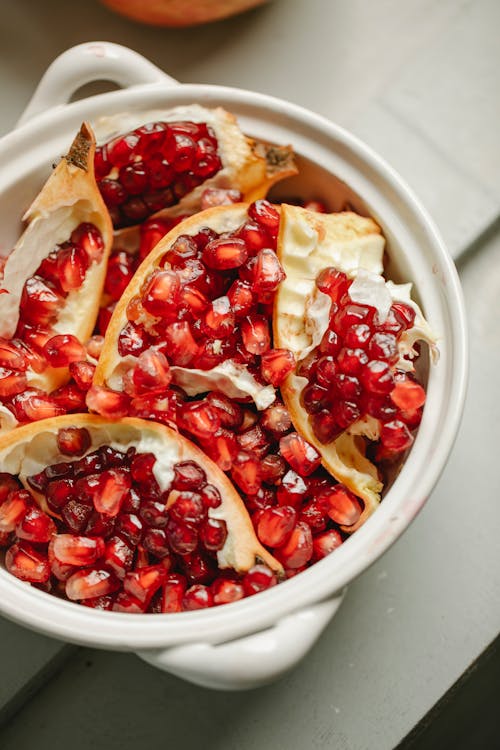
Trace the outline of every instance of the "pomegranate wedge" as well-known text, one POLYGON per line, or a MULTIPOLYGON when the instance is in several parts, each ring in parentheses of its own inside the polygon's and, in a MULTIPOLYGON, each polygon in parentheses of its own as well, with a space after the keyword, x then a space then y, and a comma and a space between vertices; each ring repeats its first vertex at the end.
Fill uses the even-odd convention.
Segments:
POLYGON ((284 275, 272 247, 276 242, 279 214, 273 207, 275 227, 267 231, 251 217, 252 206, 268 204, 265 200, 249 205, 239 204, 208 209, 185 220, 160 241, 138 269, 116 306, 108 326, 92 389, 87 400, 89 408, 102 414, 102 386, 126 394, 132 415, 138 404, 155 392, 167 394, 169 384, 180 386, 190 397, 216 390, 233 399, 252 399, 260 411, 266 408, 276 399, 273 375, 267 383, 259 373, 260 357, 270 349, 270 330, 267 318, 258 311, 259 299, 269 302, 284 275), (251 240, 244 234, 251 228, 251 240))
MULTIPOLYGON (((166 426, 137 419, 107 420, 96 415, 68 415, 23 426, 0 439, 0 459, 3 484, 9 479, 7 499, 0 506, 0 522, 5 508, 9 508, 8 519, 14 518, 11 508, 17 496, 16 515, 8 529, 25 527, 24 517, 36 503, 43 512, 57 519, 57 531, 52 527, 50 539, 46 535, 51 522, 34 524, 30 541, 48 545, 45 555, 56 578, 68 581, 66 593, 70 599, 81 600, 116 592, 124 581, 126 592, 140 598, 136 590, 140 583, 133 571, 146 570, 145 565, 152 564, 160 574, 142 577, 164 585, 167 572, 183 574, 193 583, 204 583, 217 577, 217 571, 230 569, 233 575, 243 575, 257 565, 264 565, 270 576, 281 576, 282 566, 258 541, 243 502, 228 479, 198 447, 166 426), (68 431, 76 431, 79 439, 68 442, 68 431), (81 566, 90 576, 89 580, 82 577, 81 566), (15 489, 15 480, 27 489, 15 489), (82 445, 87 447, 82 456, 82 445)), ((149 594, 144 591, 143 604, 149 594)), ((20 538, 27 539, 25 530, 20 538)))
MULTIPOLYGON (((83 124, 68 153, 60 162, 25 215, 27 227, 6 261, 1 282, 0 309, 0 400, 16 397, 31 388, 49 392, 69 379, 68 367, 71 362, 86 359, 82 343, 91 335, 96 319, 106 271, 107 259, 112 242, 112 228, 108 213, 96 185, 93 166, 95 147, 94 136, 88 125, 83 124)), ((59 414, 54 404, 52 412, 48 413, 59 414)))
POLYGON ((276 181, 296 173, 291 148, 271 145, 248 138, 242 133, 234 116, 221 108, 209 109, 196 104, 166 110, 126 113, 101 118, 95 122, 96 134, 100 145, 96 153, 96 173, 100 189, 112 215, 114 226, 118 228, 138 224, 153 214, 165 218, 192 214, 203 208, 228 200, 228 189, 242 199, 251 201, 264 196, 276 181))
POLYGON ((274 345, 292 352, 298 362, 295 370, 287 375, 281 387, 282 396, 297 431, 319 452, 323 466, 350 491, 363 500, 363 511, 358 513, 349 499, 349 518, 343 521, 336 509, 335 516, 343 531, 350 533, 356 530, 376 508, 380 500, 382 485, 377 468, 366 456, 367 441, 377 441, 376 461, 395 460, 409 448, 413 440, 412 430, 419 424, 425 392, 414 376, 415 341, 424 340, 430 345, 433 356, 437 354, 434 337, 420 310, 410 297, 411 284, 397 285, 382 278, 384 239, 374 220, 351 213, 317 214, 295 206, 282 205, 277 253, 286 275, 277 292, 274 308, 274 345))

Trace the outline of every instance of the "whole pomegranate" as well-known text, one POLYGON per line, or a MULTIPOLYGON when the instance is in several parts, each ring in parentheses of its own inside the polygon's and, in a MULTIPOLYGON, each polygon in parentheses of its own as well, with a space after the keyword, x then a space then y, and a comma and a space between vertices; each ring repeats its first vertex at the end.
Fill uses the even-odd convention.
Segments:
POLYGON ((267 0, 152 0, 146 3, 142 0, 102 0, 106 6, 131 19, 153 25, 171 27, 181 27, 197 25, 225 18, 242 12, 264 3, 267 0))

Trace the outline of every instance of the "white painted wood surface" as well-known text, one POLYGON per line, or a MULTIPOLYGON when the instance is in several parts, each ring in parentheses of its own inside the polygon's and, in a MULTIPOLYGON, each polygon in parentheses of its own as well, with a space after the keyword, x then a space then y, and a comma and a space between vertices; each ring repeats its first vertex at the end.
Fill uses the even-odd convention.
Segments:
MULTIPOLYGON (((1 750, 35 745, 43 749, 65 740, 71 730, 73 748, 153 746, 152 739, 180 740, 183 747, 234 748, 336 747, 351 750, 388 750, 404 737, 499 632, 500 614, 497 541, 500 531, 495 451, 500 413, 495 385, 500 359, 500 232, 493 232, 462 268, 469 309, 472 338, 472 377, 465 420, 451 460, 427 507, 400 541, 352 586, 344 606, 307 661, 283 682, 252 694, 227 696, 210 693, 160 674, 129 655, 79 651, 0 733, 1 750)), ((436 221, 456 257, 498 219, 500 198, 499 100, 498 92, 500 4, 494 0, 306 0, 278 0, 245 16, 200 29, 173 31, 140 27, 114 15, 93 0, 77 7, 62 0, 3 0, 0 33, 0 132, 7 132, 17 119, 47 64, 67 46, 93 39, 107 39, 134 47, 178 79, 235 85, 277 95, 313 109, 351 129, 381 153, 409 181, 436 221)), ((73 651, 0 620, 0 715, 21 705, 73 651)))

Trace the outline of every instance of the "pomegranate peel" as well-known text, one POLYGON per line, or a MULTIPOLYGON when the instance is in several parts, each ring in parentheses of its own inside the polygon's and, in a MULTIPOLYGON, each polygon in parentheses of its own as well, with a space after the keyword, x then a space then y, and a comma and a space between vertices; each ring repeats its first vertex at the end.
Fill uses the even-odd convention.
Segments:
MULTIPOLYGON (((43 494, 34 490, 32 484, 28 484, 27 477, 39 474, 48 466, 62 466, 69 458, 59 450, 57 439, 59 430, 71 427, 86 428, 91 438, 90 452, 102 446, 111 446, 117 450, 126 451, 133 446, 142 452, 151 453, 157 458, 153 472, 161 490, 167 490, 174 478, 174 465, 182 462, 193 461, 203 468, 208 482, 218 490, 221 500, 219 506, 208 509, 208 517, 224 521, 227 527, 227 537, 222 548, 217 553, 217 561, 220 568, 231 568, 238 572, 245 572, 262 562, 280 576, 282 572, 281 564, 257 541, 250 518, 240 497, 229 480, 201 450, 188 440, 166 426, 134 418, 126 418, 114 421, 90 414, 66 415, 25 425, 0 438, 0 463, 5 471, 18 476, 22 484, 29 489, 43 510, 53 516, 59 517, 47 504, 43 494)), ((166 506, 175 502, 177 495, 176 490, 171 490, 166 506)))
MULTIPOLYGON (((112 228, 109 215, 95 183, 93 161, 96 141, 88 124, 84 123, 74 140, 68 153, 59 163, 24 216, 27 226, 5 263, 2 286, 7 293, 0 295, 0 336, 9 339, 15 335, 20 316, 20 304, 26 280, 31 278, 57 245, 65 245, 74 231, 82 224, 92 224, 100 233, 104 246, 99 258, 89 263, 81 285, 68 293, 52 327, 52 335, 71 334, 84 341, 91 335, 94 326, 106 271, 106 263, 112 241, 112 228)), ((68 367, 48 367, 42 372, 36 372, 30 368, 26 373, 28 385, 50 391, 55 389, 69 378, 68 367)))

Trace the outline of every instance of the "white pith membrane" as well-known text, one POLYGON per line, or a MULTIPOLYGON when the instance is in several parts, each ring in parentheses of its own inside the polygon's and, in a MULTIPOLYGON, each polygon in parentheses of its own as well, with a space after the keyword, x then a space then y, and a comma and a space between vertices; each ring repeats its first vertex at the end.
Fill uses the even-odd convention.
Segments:
MULTIPOLYGON (((293 351, 298 364, 319 345, 328 327, 331 299, 316 287, 316 278, 323 269, 332 267, 354 280, 348 293, 353 302, 375 307, 380 320, 384 321, 394 300, 404 302, 416 310, 414 325, 402 333, 398 342, 399 360, 393 367, 410 372, 414 370, 413 359, 419 355, 413 346, 417 340, 429 344, 432 361, 438 357, 435 337, 417 304, 411 298, 411 283, 396 284, 383 278, 383 257, 385 240, 378 225, 371 219, 349 212, 334 214, 314 214, 299 207, 283 204, 281 208, 280 233, 278 239, 277 253, 287 276, 277 291, 274 307, 274 345, 293 351)), ((380 435, 380 421, 370 416, 365 416, 355 422, 336 439, 326 445, 317 439, 311 427, 308 414, 301 403, 301 394, 309 380, 292 372, 281 386, 282 399, 290 412, 295 429, 321 453, 323 465, 329 473, 363 500, 364 508, 359 520, 351 526, 340 526, 344 532, 351 533, 358 529, 378 506, 383 488, 377 467, 366 457, 367 440, 376 441, 380 435)))
MULTIPOLYGON (((82 342, 86 341, 92 333, 97 315, 105 277, 108 257, 112 244, 112 228, 110 218, 95 182, 93 162, 95 149, 94 135, 88 124, 84 123, 76 137, 67 156, 63 157, 24 216, 27 226, 5 263, 3 277, 0 283, 3 292, 0 296, 0 336, 9 340, 15 335, 20 313, 21 297, 26 280, 33 276, 43 260, 60 245, 68 241, 73 230, 83 223, 92 224, 100 231, 104 246, 101 260, 91 262, 80 287, 69 292, 51 327, 53 334, 72 334, 82 342)), ((29 367, 26 373, 28 388, 33 387, 49 392, 66 382, 69 378, 68 367, 48 367, 42 372, 36 372, 29 367)), ((18 423, 15 417, 4 405, 0 405, 0 433, 10 430, 18 423)))
MULTIPOLYGON (((106 332, 104 344, 94 377, 94 385, 105 385, 114 390, 122 390, 124 373, 138 361, 132 355, 120 356, 117 344, 120 332, 127 324, 128 320, 126 312, 128 304, 133 297, 140 295, 143 285, 154 269, 158 268, 160 261, 178 237, 185 235, 191 236, 207 226, 218 234, 233 232, 241 226, 247 217, 247 204, 237 204, 233 206, 219 206, 199 213, 185 220, 169 232, 158 244, 139 267, 123 295, 117 304, 106 332)), ((259 410, 265 408, 275 401, 276 393, 273 386, 260 384, 244 365, 227 360, 213 368, 204 370, 194 368, 175 366, 171 368, 173 383, 182 387, 188 395, 193 396, 212 390, 217 390, 232 398, 251 397, 259 410)))
MULTIPOLYGON (((62 416, 22 426, 0 439, 0 464, 3 471, 18 477, 23 486, 30 491, 40 508, 45 512, 59 519, 49 508, 43 495, 33 490, 27 481, 27 477, 37 474, 47 467, 56 464, 79 460, 104 445, 125 453, 130 448, 135 448, 138 454, 153 453, 156 458, 153 473, 161 491, 166 493, 174 477, 174 466, 180 462, 193 461, 203 469, 208 483, 213 485, 220 491, 221 503, 217 508, 208 508, 208 517, 225 521, 227 528, 227 537, 223 547, 216 554, 218 567, 223 570, 230 569, 242 575, 257 564, 263 563, 278 575, 282 575, 282 566, 258 541, 244 503, 226 476, 197 446, 165 425, 134 418, 126 418, 119 420, 108 420, 96 415, 80 414, 62 416), (74 428, 85 428, 91 436, 90 448, 76 457, 62 454, 57 444, 57 435, 60 429, 74 428)), ((166 505, 167 509, 175 503, 178 492, 171 490, 166 505)))

